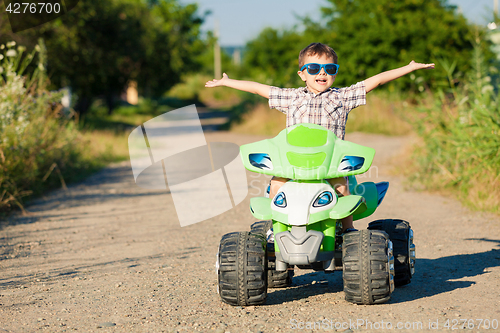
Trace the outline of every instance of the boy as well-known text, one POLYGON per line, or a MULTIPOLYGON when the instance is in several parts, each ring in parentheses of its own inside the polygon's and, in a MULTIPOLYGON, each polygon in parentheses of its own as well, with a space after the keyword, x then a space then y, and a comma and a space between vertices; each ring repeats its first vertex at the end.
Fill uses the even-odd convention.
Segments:
MULTIPOLYGON (((312 43, 299 53, 299 69, 298 74, 307 86, 298 89, 290 88, 279 88, 249 81, 231 80, 224 72, 223 79, 208 81, 205 86, 210 87, 225 86, 260 95, 269 99, 269 106, 279 110, 287 115, 287 127, 299 123, 314 123, 322 126, 334 132, 340 139, 344 139, 346 122, 348 114, 353 108, 366 104, 366 94, 378 86, 398 78, 419 69, 429 69, 434 68, 434 64, 422 64, 412 61, 406 66, 381 73, 349 87, 343 88, 330 88, 334 81, 339 68, 337 55, 331 47, 321 43, 312 43)), ((328 180, 340 196, 350 195, 346 178, 335 178, 328 180)), ((290 179, 272 177, 269 197, 274 198, 281 186, 290 179)), ((354 231, 352 215, 341 221, 343 233, 354 231)))

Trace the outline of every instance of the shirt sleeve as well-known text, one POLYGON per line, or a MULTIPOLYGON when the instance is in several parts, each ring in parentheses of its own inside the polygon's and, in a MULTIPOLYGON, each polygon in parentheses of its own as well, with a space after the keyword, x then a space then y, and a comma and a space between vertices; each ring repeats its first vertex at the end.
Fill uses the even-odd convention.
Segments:
POLYGON ((341 88, 342 99, 346 113, 357 107, 366 104, 366 93, 365 82, 361 81, 349 87, 341 88))
POLYGON ((286 114, 292 101, 296 98, 297 94, 297 89, 291 88, 280 88, 271 86, 269 96, 269 107, 274 108, 286 114))

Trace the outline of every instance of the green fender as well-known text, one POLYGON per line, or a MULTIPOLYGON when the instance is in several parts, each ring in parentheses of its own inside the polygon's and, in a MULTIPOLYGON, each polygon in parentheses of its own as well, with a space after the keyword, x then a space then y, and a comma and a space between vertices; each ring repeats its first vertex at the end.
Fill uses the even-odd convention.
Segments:
POLYGON ((273 219, 272 218, 271 200, 270 198, 262 197, 255 197, 250 199, 250 208, 252 215, 258 219, 265 220, 273 219))
POLYGON ((366 211, 367 207, 365 201, 365 200, 362 196, 354 195, 348 195, 350 196, 340 197, 337 202, 337 203, 334 207, 330 212, 330 218, 336 220, 341 219, 354 214, 359 214, 366 211))
POLYGON ((361 196, 365 199, 366 205, 366 209, 362 212, 355 212, 353 216, 353 220, 358 220, 369 216, 374 213, 378 206, 379 195, 377 189, 375 182, 364 182, 358 185, 355 176, 349 176, 349 187, 350 193, 356 195, 361 196))

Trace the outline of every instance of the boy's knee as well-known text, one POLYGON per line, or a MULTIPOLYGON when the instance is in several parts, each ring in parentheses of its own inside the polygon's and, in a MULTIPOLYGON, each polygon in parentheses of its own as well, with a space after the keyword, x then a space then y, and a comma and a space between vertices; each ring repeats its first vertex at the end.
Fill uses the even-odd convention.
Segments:
POLYGON ((345 196, 346 196, 350 195, 349 188, 347 185, 339 185, 336 187, 334 187, 335 190, 340 197, 345 196))
POLYGON ((286 178, 278 177, 273 176, 271 180, 271 186, 281 186, 291 179, 286 178))
POLYGON ((278 190, 288 181, 291 180, 287 178, 277 177, 273 176, 271 180, 270 189, 270 198, 274 197, 274 195, 276 195, 278 190))
POLYGON ((327 179, 330 184, 335 190, 339 196, 346 196, 350 195, 350 193, 347 179, 344 177, 339 177, 341 178, 337 178, 327 179))

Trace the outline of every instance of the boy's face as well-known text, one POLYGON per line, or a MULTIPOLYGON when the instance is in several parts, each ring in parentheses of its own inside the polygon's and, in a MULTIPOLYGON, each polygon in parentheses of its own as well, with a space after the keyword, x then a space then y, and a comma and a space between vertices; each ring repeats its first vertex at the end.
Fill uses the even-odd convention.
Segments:
MULTIPOLYGON (((303 71, 298 71, 298 74, 305 83, 307 88, 312 92, 316 94, 324 91, 330 87, 333 83, 335 81, 336 75, 330 75, 325 72, 324 68, 321 68, 321 70, 318 74, 314 75, 309 74, 305 67, 303 71)), ((304 64, 312 63, 325 64, 333 63, 334 62, 332 57, 324 56, 319 57, 318 55, 309 55, 304 57, 304 64)))

